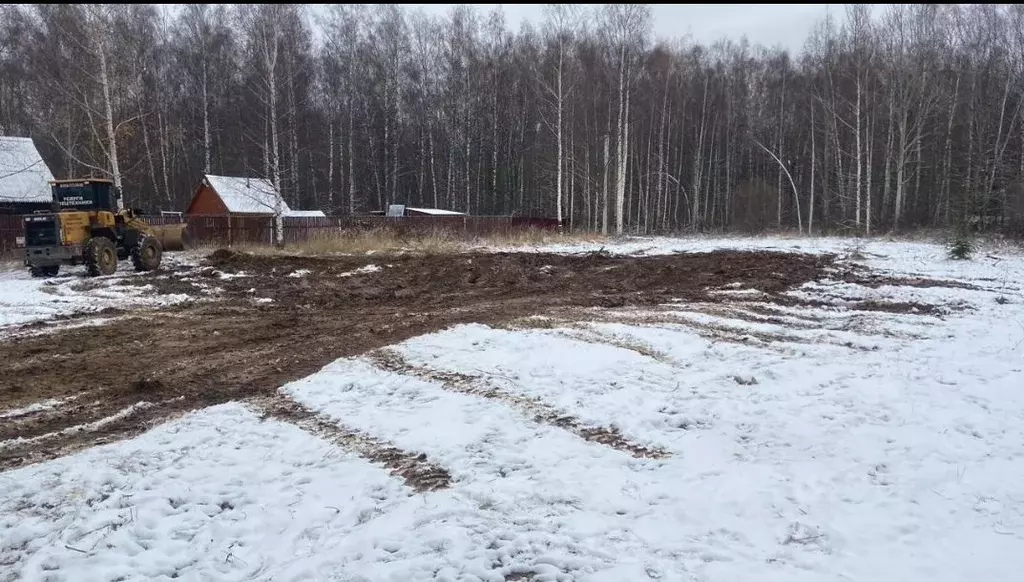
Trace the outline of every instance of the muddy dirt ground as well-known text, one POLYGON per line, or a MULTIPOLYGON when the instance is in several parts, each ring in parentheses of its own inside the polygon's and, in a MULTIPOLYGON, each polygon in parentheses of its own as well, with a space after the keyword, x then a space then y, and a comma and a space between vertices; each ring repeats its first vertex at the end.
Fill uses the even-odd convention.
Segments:
MULTIPOLYGON (((88 446, 131 436, 184 412, 231 400, 248 399, 269 415, 291 421, 309 416, 278 396, 277 387, 310 374, 337 358, 362 354, 458 323, 502 324, 528 315, 578 312, 580 307, 652 306, 673 301, 729 302, 729 298, 707 290, 731 286, 760 290, 784 305, 797 300, 779 294, 813 280, 826 278, 882 284, 879 277, 837 262, 835 257, 785 253, 728 251, 643 258, 589 255, 503 254, 412 255, 317 258, 255 256, 220 249, 198 267, 179 268, 125 279, 122 284, 154 286, 154 293, 180 293, 215 298, 158 310, 112 313, 114 320, 101 324, 14 335, 0 341, 0 377, 8 379, 7 388, 0 390, 0 412, 49 399, 76 398, 56 408, 0 423, 0 471, 54 457, 88 446)), ((330 436, 353 446, 373 449, 398 474, 416 473, 398 452, 388 453, 387 443, 370 444, 362 435, 341 431, 330 436)), ((616 436, 555 418, 585 438, 614 444, 616 436)), ((422 488, 436 488, 448 478, 430 468, 422 488)), ((876 305, 878 310, 911 311, 915 306, 876 305)), ((305 425, 331 431, 314 419, 306 418, 305 425)), ((618 447, 639 454, 627 442, 618 447)))

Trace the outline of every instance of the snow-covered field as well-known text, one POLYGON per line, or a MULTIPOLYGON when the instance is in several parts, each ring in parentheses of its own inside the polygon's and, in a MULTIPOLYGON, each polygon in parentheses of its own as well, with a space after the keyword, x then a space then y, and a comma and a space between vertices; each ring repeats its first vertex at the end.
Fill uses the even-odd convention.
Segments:
MULTIPOLYGON (((0 474, 0 580, 455 580, 904 581, 1019 580, 1024 561, 1024 256, 1002 249, 982 251, 971 261, 948 261, 935 245, 873 241, 859 248, 861 263, 889 273, 960 281, 977 288, 885 286, 874 289, 843 283, 815 283, 792 294, 826 300, 822 308, 773 306, 770 318, 752 296, 734 304, 675 304, 663 310, 596 311, 582 322, 550 322, 543 328, 459 326, 392 346, 405 367, 384 370, 373 356, 339 360, 280 391, 339 425, 425 457, 452 473, 451 488, 418 493, 386 469, 279 420, 263 420, 243 403, 230 403, 188 415, 131 440, 95 448, 61 459, 0 474), (668 453, 660 458, 640 458, 535 413, 538 407, 557 411, 582 427, 612 427, 631 443, 668 453), (843 306, 862 299, 939 305, 938 315, 847 310, 843 306), (442 380, 457 373, 466 386, 457 389, 442 380)), ((828 239, 644 239, 605 250, 646 253, 752 247, 851 253, 852 241, 828 239)), ((597 245, 543 250, 597 251, 597 245)))
MULTIPOLYGON (((125 279, 138 276, 128 263, 122 262, 114 275, 94 278, 85 276, 84 267, 63 268, 59 276, 51 278, 33 278, 25 268, 10 263, 8 270, 0 270, 0 336, 15 326, 49 320, 56 317, 98 312, 107 308, 125 309, 130 308, 165 306, 190 299, 187 295, 153 294, 148 286, 121 285, 125 279)), ((170 266, 193 264, 199 258, 192 253, 169 253, 164 256, 164 263, 170 266)))

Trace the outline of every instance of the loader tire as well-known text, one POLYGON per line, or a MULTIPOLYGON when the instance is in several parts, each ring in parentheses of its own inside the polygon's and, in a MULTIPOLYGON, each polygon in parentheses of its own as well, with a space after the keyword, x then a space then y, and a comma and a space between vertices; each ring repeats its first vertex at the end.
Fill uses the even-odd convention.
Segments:
POLYGON ((52 266, 30 267, 30 273, 32 277, 51 277, 55 276, 59 273, 60 265, 54 265, 52 266))
POLYGON ((83 250, 83 260, 90 276, 111 275, 116 271, 118 258, 116 248, 114 244, 111 240, 104 237, 96 237, 87 241, 83 250))
POLYGON ((150 236, 144 236, 135 247, 132 248, 131 254, 131 258, 136 271, 152 271, 157 269, 161 263, 162 255, 162 246, 157 238, 150 236))

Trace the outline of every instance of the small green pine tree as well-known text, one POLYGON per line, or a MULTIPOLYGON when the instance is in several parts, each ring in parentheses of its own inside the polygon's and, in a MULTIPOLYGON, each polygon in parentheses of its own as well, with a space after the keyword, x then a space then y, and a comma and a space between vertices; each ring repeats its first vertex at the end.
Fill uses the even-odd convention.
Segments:
POLYGON ((956 230, 953 238, 949 246, 949 257, 954 260, 966 260, 970 258, 974 251, 974 242, 968 228, 961 224, 956 230))

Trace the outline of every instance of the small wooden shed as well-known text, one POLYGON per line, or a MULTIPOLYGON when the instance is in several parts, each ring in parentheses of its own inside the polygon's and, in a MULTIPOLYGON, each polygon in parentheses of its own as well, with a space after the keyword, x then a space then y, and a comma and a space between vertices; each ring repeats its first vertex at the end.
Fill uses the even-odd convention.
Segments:
MULTIPOLYGON (((273 218, 279 208, 284 219, 324 217, 324 212, 317 210, 292 210, 268 179, 258 178, 220 176, 207 174, 203 176, 195 191, 185 214, 190 218, 189 225, 194 235, 200 238, 225 241, 228 245, 235 243, 266 243, 273 240, 275 227, 273 218)), ((285 229, 289 228, 289 223, 285 220, 285 229)))
POLYGON ((227 215, 243 217, 273 216, 279 203, 284 214, 290 213, 290 209, 270 180, 259 178, 219 176, 207 174, 203 176, 186 211, 187 216, 202 215, 227 215))

